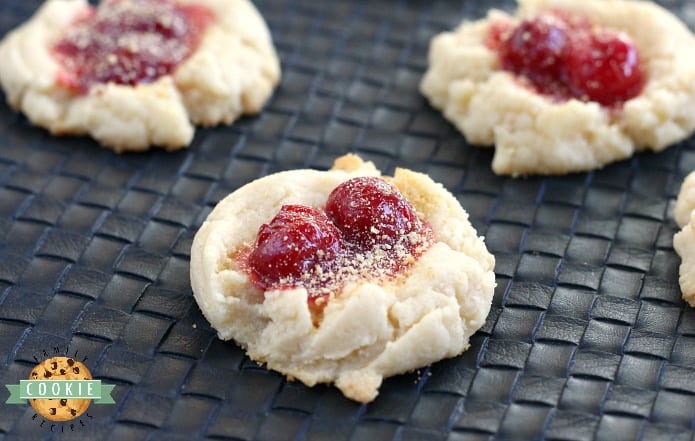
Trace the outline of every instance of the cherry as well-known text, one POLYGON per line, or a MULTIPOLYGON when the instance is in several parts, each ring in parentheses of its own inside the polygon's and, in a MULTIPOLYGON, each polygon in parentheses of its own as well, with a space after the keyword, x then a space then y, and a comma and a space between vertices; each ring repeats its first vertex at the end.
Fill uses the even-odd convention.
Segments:
POLYGON ((420 224, 414 209, 402 193, 393 185, 378 177, 357 177, 344 182, 335 188, 329 195, 326 205, 326 213, 343 233, 346 239, 357 245, 363 251, 376 245, 392 245, 418 228, 420 224))
POLYGON ((254 244, 242 250, 237 258, 242 269, 249 274, 252 282, 260 289, 285 289, 301 286, 307 289, 309 308, 318 313, 324 308, 333 293, 338 292, 347 281, 365 279, 389 279, 404 271, 432 242, 434 237, 431 228, 419 219, 413 206, 395 186, 378 177, 357 177, 340 184, 330 193, 324 210, 298 205, 284 205, 273 219, 260 227, 254 244))
POLYGON ((171 0, 106 0, 96 8, 91 6, 87 13, 76 22, 52 48, 53 54, 65 70, 59 75, 58 82, 68 88, 84 93, 93 84, 110 82, 126 85, 151 82, 164 75, 172 73, 180 63, 188 57, 198 45, 203 31, 213 18, 212 12, 200 5, 180 5, 171 0))
POLYGON ((341 234, 323 211, 303 205, 284 205, 273 219, 260 227, 256 241, 248 257, 248 265, 258 279, 259 285, 265 288, 285 285, 292 286, 305 275, 326 270, 329 263, 342 250, 341 234))
POLYGON ((597 102, 603 105, 609 105, 619 101, 625 101, 639 94, 644 84, 644 75, 641 67, 639 54, 627 36, 623 34, 604 30, 576 42, 567 60, 567 72, 569 88, 573 96, 597 102))
POLYGON ((506 22, 492 23, 485 43, 491 49, 497 51, 501 67, 526 79, 535 90, 558 100, 574 98, 584 101, 594 101, 605 106, 618 105, 640 94, 646 80, 637 49, 627 35, 608 29, 601 29, 591 24, 587 18, 560 11, 550 11, 541 14, 532 19, 523 21, 511 30, 506 22))
POLYGON ((525 20, 511 32, 509 36, 500 47, 500 56, 503 68, 525 77, 537 87, 542 88, 550 82, 562 77, 563 66, 569 47, 568 27, 566 22, 552 14, 542 14, 531 20, 525 20))

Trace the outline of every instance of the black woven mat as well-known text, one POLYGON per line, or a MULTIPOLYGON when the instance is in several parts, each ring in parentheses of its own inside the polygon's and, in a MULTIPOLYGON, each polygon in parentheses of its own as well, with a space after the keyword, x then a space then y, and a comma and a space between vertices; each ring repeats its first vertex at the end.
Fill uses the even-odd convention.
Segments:
MULTIPOLYGON (((644 154, 597 172, 550 178, 513 179, 497 177, 490 171, 491 151, 471 148, 421 97, 416 88, 425 69, 428 41, 434 34, 453 27, 461 18, 482 18, 489 5, 512 10, 512 1, 329 1, 262 0, 257 4, 269 23, 281 58, 284 78, 263 114, 230 127, 199 130, 192 146, 183 152, 115 155, 85 138, 53 139, 2 104, 0 108, 0 374, 0 440, 82 439, 145 440, 481 440, 494 439, 633 440, 691 440, 695 410, 695 313, 681 301, 677 281, 678 258, 672 248, 672 206, 683 176, 695 167, 695 138, 659 154, 644 154), (268 173, 300 167, 324 169, 345 152, 357 152, 389 173, 397 165, 427 172, 457 195, 497 259, 497 288, 491 315, 464 355, 386 381, 377 400, 367 406, 349 402, 331 387, 307 388, 251 363, 233 343, 220 342, 195 305, 188 280, 190 242, 197 228, 218 200, 243 184, 268 173), (93 405, 81 420, 52 426, 26 405, 4 404, 9 392, 2 386, 26 378, 34 364, 57 350, 84 360, 97 379, 114 385, 114 405, 93 405)), ((4 33, 28 17, 40 5, 38 0, 2 0, 0 32, 4 33)), ((688 0, 662 2, 693 25, 695 10, 688 0)))

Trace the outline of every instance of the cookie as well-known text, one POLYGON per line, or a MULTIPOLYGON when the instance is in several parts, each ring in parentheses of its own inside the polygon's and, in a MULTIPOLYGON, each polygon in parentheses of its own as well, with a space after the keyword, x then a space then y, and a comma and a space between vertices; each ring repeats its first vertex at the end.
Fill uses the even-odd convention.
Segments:
POLYGON ((190 272, 192 288, 198 305, 222 340, 233 339, 244 348, 250 358, 309 386, 321 383, 333 383, 350 399, 367 403, 376 397, 383 378, 416 369, 445 358, 457 356, 469 347, 469 338, 486 322, 495 286, 494 259, 468 220, 468 215, 452 194, 424 174, 397 168, 393 177, 382 176, 374 165, 351 154, 337 159, 332 169, 324 171, 302 169, 276 173, 248 183, 219 202, 196 233, 192 246, 190 272))
POLYGON ((682 260, 679 269, 679 284, 683 297, 691 306, 695 306, 695 172, 691 172, 685 179, 681 185, 674 209, 674 217, 676 222, 681 229, 674 235, 673 244, 675 250, 682 260))
POLYGON ((10 106, 24 113, 33 124, 46 128, 54 135, 89 135, 101 144, 118 152, 146 150, 153 146, 174 150, 187 146, 192 140, 195 124, 205 126, 231 123, 241 116, 259 112, 271 95, 280 78, 280 66, 266 23, 249 0, 104 0, 96 9, 85 0, 47 0, 28 21, 6 35, 0 43, 0 82, 10 106))
POLYGON ((695 128, 695 37, 679 19, 666 10, 651 2, 624 0, 520 0, 515 15, 492 9, 485 18, 461 23, 455 30, 441 33, 432 39, 429 51, 429 66, 420 84, 421 93, 474 145, 495 147, 492 170, 501 175, 565 174, 596 169, 646 150, 658 152, 690 136, 695 128))
MULTIPOLYGON (((58 356, 46 360, 34 367, 29 376, 29 380, 91 380, 92 378, 90 371, 84 364, 71 358, 58 356)), ((40 414, 53 421, 66 421, 74 419, 80 416, 86 412, 91 403, 90 399, 32 399, 28 400, 33 408, 40 414)))

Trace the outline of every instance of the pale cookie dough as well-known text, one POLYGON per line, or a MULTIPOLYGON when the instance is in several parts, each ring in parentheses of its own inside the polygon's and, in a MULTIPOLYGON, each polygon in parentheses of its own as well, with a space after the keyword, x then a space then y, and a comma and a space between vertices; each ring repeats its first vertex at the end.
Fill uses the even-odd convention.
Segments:
POLYGON ((469 348, 469 337, 484 324, 490 308, 495 284, 494 259, 468 220, 468 216, 452 194, 423 174, 399 168, 391 180, 412 203, 421 217, 429 222, 435 234, 435 242, 404 276, 396 281, 380 284, 363 282, 350 284, 327 303, 320 323, 314 323, 307 301, 307 291, 303 288, 262 292, 253 285, 232 256, 246 244, 252 243, 261 224, 269 222, 283 204, 301 204, 322 208, 332 189, 348 179, 358 176, 380 176, 372 162, 363 162, 354 155, 339 158, 330 171, 294 170, 266 176, 248 184, 223 199, 210 214, 196 235, 192 246, 190 272, 193 291, 200 307, 222 340, 233 339, 245 348, 250 358, 310 386, 320 383, 334 383, 349 398, 367 403, 375 398, 384 377, 406 372, 461 353, 469 348))
POLYGON ((193 138, 195 124, 206 126, 231 123, 243 114, 257 113, 269 98, 280 78, 280 66, 266 23, 249 0, 176 0, 181 3, 194 3, 208 7, 216 18, 207 28, 197 49, 170 75, 163 76, 153 83, 130 86, 111 83, 92 86, 87 94, 77 94, 57 85, 56 80, 61 68, 49 51, 51 45, 59 39, 79 14, 83 13, 88 4, 86 0, 47 0, 30 20, 5 36, 0 45, 0 82, 10 106, 23 112, 33 124, 46 128, 54 135, 90 135, 101 144, 118 152, 148 150, 152 145, 172 150, 187 146, 193 138))
POLYGON ((674 210, 674 217, 681 230, 674 235, 673 242, 674 248, 677 253, 682 259, 679 269, 679 283, 683 297, 691 306, 695 306, 695 172, 691 172, 686 178, 682 184, 677 198, 674 210))
POLYGON ((623 0, 520 0, 515 17, 498 10, 491 10, 486 18, 472 22, 464 22, 453 31, 437 35, 431 42, 429 54, 429 67, 420 84, 421 91, 465 137, 470 144, 496 147, 491 169, 502 175, 561 174, 595 169, 631 157, 636 151, 651 150, 657 152, 690 136, 695 128, 695 38, 685 25, 669 12, 650 2, 623 0), (640 95, 626 102, 622 111, 610 112, 596 103, 573 99, 559 104, 526 88, 520 87, 512 74, 499 69, 497 55, 483 43, 494 20, 505 19, 516 23, 550 9, 565 10, 588 17, 593 23, 627 33, 639 51, 648 81, 640 95))

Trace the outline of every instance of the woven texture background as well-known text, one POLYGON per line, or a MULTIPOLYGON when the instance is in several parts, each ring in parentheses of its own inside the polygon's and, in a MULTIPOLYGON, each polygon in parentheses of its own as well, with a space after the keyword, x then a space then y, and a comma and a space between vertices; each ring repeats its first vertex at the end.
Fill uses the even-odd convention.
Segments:
MULTIPOLYGON (((229 127, 198 130, 193 146, 183 152, 116 155, 83 138, 54 138, 0 104, 0 386, 24 380, 35 363, 58 350, 84 361, 96 378, 113 385, 116 405, 92 405, 80 424, 51 427, 28 406, 5 404, 7 389, 0 393, 0 440, 84 439, 115 440, 487 440, 491 439, 606 440, 691 440, 695 411, 695 312, 683 303, 677 283, 678 257, 672 249, 674 199, 685 174, 695 168, 695 138, 657 154, 645 154, 596 172, 561 177, 517 179, 497 177, 489 170, 493 151, 471 147, 419 94, 416 87, 425 69, 429 38, 467 18, 481 18, 489 6, 513 10, 513 1, 333 1, 258 0, 257 5, 269 23, 282 63, 284 79, 263 113, 229 127), (193 300, 188 278, 190 245, 199 224, 222 197, 251 180, 276 171, 304 167, 324 169, 345 152, 356 152, 389 173, 398 165, 426 172, 456 194, 497 259, 497 288, 490 316, 464 355, 385 381, 377 401, 363 406, 347 400, 334 388, 321 386, 309 389, 254 364, 232 343, 219 341, 193 300)), ((0 34, 26 19, 40 5, 38 0, 3 0, 0 19, 0 34)), ((663 4, 695 27, 695 6, 687 0, 664 0, 663 4)))

